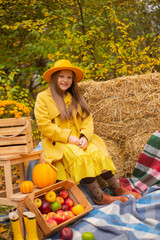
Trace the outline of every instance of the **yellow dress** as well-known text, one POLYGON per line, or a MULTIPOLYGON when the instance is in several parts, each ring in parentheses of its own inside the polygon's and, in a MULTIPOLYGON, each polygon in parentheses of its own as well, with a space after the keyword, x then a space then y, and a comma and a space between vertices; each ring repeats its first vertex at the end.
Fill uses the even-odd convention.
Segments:
MULTIPOLYGON (((69 178, 72 178, 77 185, 81 179, 88 177, 95 177, 101 174, 104 169, 110 171, 114 174, 116 169, 115 168, 114 164, 111 159, 107 158, 98 148, 95 144, 91 143, 89 143, 87 148, 88 149, 84 150, 76 145, 67 143, 64 150, 64 154, 63 159, 58 161, 54 163, 54 165, 58 170, 58 174, 57 179, 60 180, 65 180, 69 178)), ((68 127, 71 131, 71 135, 73 135, 79 138, 79 134, 74 126, 73 121, 71 118, 69 121, 68 119, 68 127)), ((71 102, 71 95, 68 93, 65 98, 65 102, 67 106, 68 107, 71 102)))

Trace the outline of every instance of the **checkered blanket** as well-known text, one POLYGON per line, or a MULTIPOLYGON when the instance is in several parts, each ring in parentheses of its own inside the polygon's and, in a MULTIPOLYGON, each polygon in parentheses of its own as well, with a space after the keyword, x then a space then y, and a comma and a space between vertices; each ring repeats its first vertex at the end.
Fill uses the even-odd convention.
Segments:
MULTIPOLYGON (((82 240, 82 232, 92 232, 95 236, 95 240, 137 240, 141 239, 146 240, 160 240, 160 189, 150 187, 143 196, 143 197, 137 200, 133 198, 129 199, 126 203, 124 203, 117 201, 109 205, 101 207, 94 206, 94 209, 88 214, 77 222, 70 226, 73 231, 73 240, 82 240)), ((59 232, 50 238, 47 238, 47 240, 52 240, 59 239, 59 232)))
POLYGON ((141 193, 147 190, 149 186, 160 187, 160 132, 156 131, 149 139, 145 146, 143 151, 140 155, 134 170, 131 178, 121 179, 120 180, 121 184, 126 188, 141 193))

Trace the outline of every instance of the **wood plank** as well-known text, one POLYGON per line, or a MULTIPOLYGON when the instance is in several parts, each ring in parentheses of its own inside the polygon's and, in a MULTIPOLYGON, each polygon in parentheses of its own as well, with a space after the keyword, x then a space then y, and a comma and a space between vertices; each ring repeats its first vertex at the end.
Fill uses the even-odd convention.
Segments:
POLYGON ((0 127, 6 126, 10 126, 23 125, 25 126, 26 124, 26 120, 30 122, 31 122, 31 118, 29 117, 23 117, 19 118, 12 118, 0 119, 0 127))
POLYGON ((10 199, 6 198, 0 198, 0 204, 2 205, 13 206, 18 207, 19 202, 15 202, 10 199))
POLYGON ((19 165, 20 178, 20 182, 26 181, 25 180, 25 169, 24 162, 22 163, 17 164, 19 165))
MULTIPOLYGON (((6 154, 0 154, 0 164, 1 162, 4 166, 4 164, 7 159, 8 162, 8 160, 12 161, 16 160, 18 161, 14 164, 17 164, 21 162, 21 158, 23 162, 24 161, 31 161, 36 159, 40 159, 40 162, 44 162, 43 159, 42 155, 43 151, 41 150, 35 150, 33 151, 28 154, 23 155, 19 153, 20 154, 12 155, 14 154, 10 154, 4 155, 6 154)), ((3 165, 0 165, 0 167, 1 166, 3 165)))
POLYGON ((17 136, 19 137, 7 138, 0 138, 0 146, 17 145, 18 144, 27 144, 28 142, 26 138, 26 136, 17 136))
POLYGON ((6 161, 4 167, 5 184, 6 188, 6 195, 8 199, 11 195, 13 195, 12 180, 11 172, 11 168, 10 161, 6 161))
POLYGON ((0 136, 10 136, 20 133, 18 132, 22 132, 19 134, 23 135, 27 133, 27 129, 24 129, 24 126, 18 127, 20 126, 16 127, 9 127, 5 128, 7 127, 1 128, 0 129, 0 136))
POLYGON ((14 153, 19 154, 26 153, 27 154, 28 153, 28 149, 26 145, 20 145, 22 146, 18 145, 16 146, 10 146, 4 147, 0 147, 0 156, 2 153, 2 155, 4 154, 8 154, 9 152, 9 154, 14 153))

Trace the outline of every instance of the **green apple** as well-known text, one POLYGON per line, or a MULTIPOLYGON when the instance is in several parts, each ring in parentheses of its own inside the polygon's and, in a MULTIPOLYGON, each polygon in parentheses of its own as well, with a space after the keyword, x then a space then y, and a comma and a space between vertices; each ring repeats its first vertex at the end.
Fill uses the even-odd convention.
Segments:
POLYGON ((61 209, 62 206, 60 202, 56 201, 55 201, 51 203, 51 209, 54 213, 55 212, 61 209))
POLYGON ((94 240, 95 237, 93 236, 95 235, 90 232, 84 232, 82 235, 82 240, 94 240))

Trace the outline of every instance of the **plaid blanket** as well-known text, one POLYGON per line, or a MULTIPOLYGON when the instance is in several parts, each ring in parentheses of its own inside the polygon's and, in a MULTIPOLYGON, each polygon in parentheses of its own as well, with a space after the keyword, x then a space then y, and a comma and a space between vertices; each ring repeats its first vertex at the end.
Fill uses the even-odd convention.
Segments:
MULTIPOLYGON (((129 199, 126 203, 124 203, 117 201, 109 205, 101 207, 94 206, 94 208, 91 212, 81 219, 69 227, 73 230, 73 240, 82 240, 82 232, 92 232, 95 236, 95 240, 137 240, 141 239, 146 240, 160 240, 160 189, 154 188, 148 188, 148 189, 141 199, 136 200, 133 198, 129 199)), ((46 240, 56 240, 60 238, 58 233, 51 237, 46 240)))
POLYGON ((120 178, 120 183, 127 189, 142 193, 143 192, 147 190, 147 188, 151 186, 158 187, 160 186, 160 132, 156 131, 149 139, 144 148, 143 152, 141 153, 137 162, 131 178, 121 179, 120 178))

